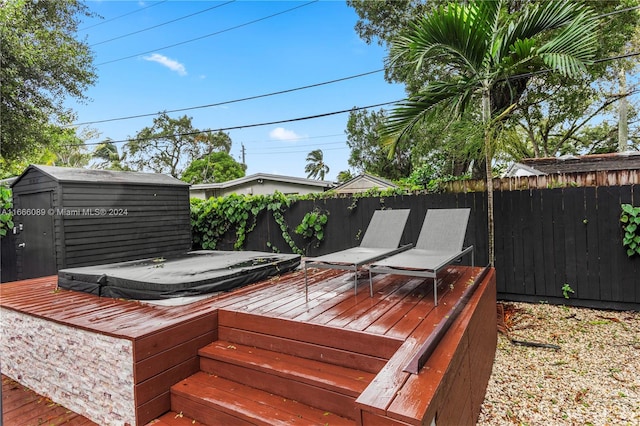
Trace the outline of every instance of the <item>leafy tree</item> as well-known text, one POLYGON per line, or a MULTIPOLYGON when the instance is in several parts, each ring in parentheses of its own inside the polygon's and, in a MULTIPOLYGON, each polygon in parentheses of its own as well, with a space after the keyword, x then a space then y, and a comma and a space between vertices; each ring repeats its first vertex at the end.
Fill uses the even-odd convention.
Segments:
POLYGON ((370 112, 363 110, 352 110, 347 123, 347 144, 351 150, 348 165, 359 172, 364 172, 392 180, 396 180, 409 175, 411 171, 410 147, 398 151, 396 156, 389 158, 383 145, 379 130, 385 121, 386 115, 383 110, 370 112))
MULTIPOLYGON (((603 61, 589 67, 588 72, 575 76, 568 75, 535 77, 529 79, 514 114, 517 120, 508 122, 508 127, 513 130, 498 146, 506 149, 507 159, 514 151, 526 156, 556 155, 563 151, 579 151, 582 147, 582 127, 593 125, 589 119, 607 114, 609 122, 618 121, 618 117, 613 115, 613 107, 621 103, 623 93, 634 94, 634 88, 630 87, 626 90, 617 87, 621 65, 631 76, 638 63, 637 56, 625 60, 603 61), (541 146, 533 146, 537 141, 541 146)), ((401 0, 372 2, 365 0, 348 0, 348 4, 354 8, 359 17, 356 28, 361 38, 370 43, 377 41, 380 45, 390 45, 393 39, 409 27, 411 21, 436 10, 444 1, 401 0)), ((598 15, 605 15, 598 22, 600 34, 595 57, 604 58, 638 51, 640 15, 637 11, 622 11, 639 4, 637 0, 602 0, 587 3, 598 15)), ((391 62, 384 64, 387 80, 405 83, 408 93, 416 93, 431 82, 447 78, 448 64, 436 58, 423 62, 421 70, 409 69, 403 64, 391 62)), ((455 152, 456 158, 468 158, 475 166, 480 163, 476 141, 468 145, 461 140, 458 144, 447 146, 446 154, 439 143, 430 143, 412 146, 413 167, 420 167, 415 159, 439 153, 447 157, 455 152)), ((523 14, 528 7, 535 5, 535 1, 509 0, 503 2, 503 12, 514 16, 523 14)), ((451 141, 459 129, 440 125, 440 131, 421 131, 434 142, 436 138, 451 141)), ((469 123, 481 120, 480 105, 473 105, 468 109, 469 123)), ((477 166, 473 175, 478 176, 477 166)), ((504 135, 497 135, 500 140, 504 135)), ((458 172, 464 168, 457 167, 458 172)))
POLYGON ((346 170, 338 173, 337 178, 337 182, 341 184, 346 182, 348 181, 354 177, 352 173, 348 170, 346 170))
POLYGON ((50 158, 46 163, 54 166, 82 168, 88 165, 91 158, 91 155, 87 149, 84 140, 76 134, 75 129, 71 128, 62 129, 55 127, 51 127, 49 135, 50 147, 45 150, 45 155, 50 158))
MULTIPOLYGON (((518 161, 523 158, 548 157, 569 154, 582 154, 599 151, 604 147, 596 148, 597 140, 590 141, 585 138, 596 119, 604 121, 617 132, 618 117, 614 115, 615 107, 622 97, 611 84, 609 90, 586 79, 582 81, 586 87, 579 91, 583 96, 576 96, 574 85, 562 85, 563 76, 548 76, 549 83, 536 83, 537 88, 543 87, 543 90, 527 90, 521 100, 521 105, 513 111, 513 120, 504 127, 507 131, 503 133, 499 150, 504 151, 510 159, 518 161)), ((633 105, 625 120, 633 119, 636 113, 633 105)), ((617 143, 613 145, 607 144, 610 153, 617 150, 617 143)), ((627 92, 631 94, 638 92, 629 86, 627 92)))
POLYGON ((393 63, 410 65, 421 71, 423 64, 442 60, 450 71, 450 78, 432 82, 398 106, 390 116, 386 129, 387 134, 392 135, 391 151, 409 135, 412 128, 426 120, 438 107, 447 106, 452 117, 458 117, 473 105, 480 105, 484 136, 484 150, 486 165, 489 243, 489 262, 494 263, 494 239, 492 167, 495 134, 499 131, 501 122, 506 119, 516 106, 534 72, 549 69, 568 76, 576 76, 586 70, 586 65, 591 63, 597 44, 597 21, 589 8, 575 3, 553 2, 529 5, 519 14, 506 13, 504 1, 485 0, 463 4, 451 3, 420 19, 405 33, 396 39, 391 47, 390 58, 393 63))
POLYGON ((225 152, 214 152, 199 159, 194 160, 185 170, 181 177, 182 180, 193 184, 223 182, 243 177, 245 177, 246 165, 237 162, 232 156, 225 152))
POLYGON ((75 34, 81 18, 90 15, 87 6, 78 0, 50 1, 15 0, 2 2, 0 6, 0 96, 0 155, 10 168, 13 162, 32 162, 30 156, 36 156, 52 143, 48 136, 53 125, 58 126, 71 123, 74 118, 73 112, 64 105, 65 99, 71 97, 81 101, 86 100, 84 91, 96 81, 96 73, 92 63, 93 57, 88 45, 76 39, 75 34))
POLYGON ((329 167, 324 163, 323 154, 322 150, 319 149, 311 151, 306 158, 307 164, 305 167, 305 172, 308 173, 307 177, 314 179, 324 180, 325 176, 329 171, 329 167))
POLYGON ((203 132, 192 127, 192 118, 185 116, 175 119, 169 117, 165 112, 153 119, 153 125, 142 129, 125 146, 126 165, 137 171, 150 170, 157 173, 169 174, 177 178, 182 174, 185 166, 197 159, 216 150, 228 153, 231 147, 231 140, 228 134, 220 131, 215 133, 203 132))
POLYGON ((47 145, 34 150, 30 153, 19 160, 8 161, 4 158, 0 158, 0 178, 3 178, 20 175, 30 164, 36 164, 49 165, 63 167, 72 167, 81 168, 87 166, 91 160, 91 155, 85 144, 85 140, 91 137, 89 134, 77 134, 75 128, 63 128, 52 125, 47 125, 41 129, 48 143, 47 145))
POLYGON ((113 142, 111 138, 107 138, 101 143, 95 147, 91 155, 93 160, 95 160, 94 166, 100 169, 114 170, 119 171, 129 171, 130 169, 124 164, 125 156, 120 154, 117 147, 113 142))

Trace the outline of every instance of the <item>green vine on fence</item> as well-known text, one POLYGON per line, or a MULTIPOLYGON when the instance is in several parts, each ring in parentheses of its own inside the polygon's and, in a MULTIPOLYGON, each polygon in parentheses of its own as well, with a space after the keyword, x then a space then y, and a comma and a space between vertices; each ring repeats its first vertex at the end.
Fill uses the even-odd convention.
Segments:
POLYGON ((313 243, 315 242, 317 248, 319 246, 320 242, 324 240, 324 228, 328 221, 328 215, 319 211, 321 210, 317 208, 312 211, 307 213, 300 224, 295 229, 296 234, 300 235, 309 241, 307 248, 313 243))
MULTIPOLYGON (((270 213, 279 227, 282 237, 293 253, 304 255, 303 250, 298 247, 291 234, 293 231, 308 241, 307 248, 313 243, 320 244, 324 239, 324 228, 328 220, 328 216, 317 208, 306 214, 301 223, 291 229, 285 219, 284 214, 292 204, 300 200, 321 200, 343 196, 333 191, 302 195, 285 195, 279 192, 269 195, 243 195, 233 194, 223 197, 213 197, 206 200, 198 199, 191 199, 191 226, 194 246, 207 250, 216 249, 224 237, 230 232, 235 232, 234 250, 241 250, 244 246, 247 237, 253 230, 257 223, 258 216, 264 212, 270 213)), ((349 209, 356 209, 358 198, 371 197, 381 197, 381 203, 385 203, 382 197, 401 195, 406 193, 400 189, 381 190, 374 188, 360 194, 348 195, 354 200, 349 209)), ((271 242, 266 242, 267 247, 277 253, 281 250, 271 242)))
POLYGON ((622 212, 620 218, 624 232, 623 241, 623 245, 626 249, 626 253, 630 257, 637 254, 640 255, 640 207, 635 207, 630 204, 621 204, 622 212))
MULTIPOLYGON (((229 231, 234 230, 235 234, 234 249, 241 250, 244 246, 247 236, 256 226, 258 216, 263 212, 270 212, 280 228, 284 240, 294 253, 303 254, 302 250, 298 248, 290 234, 289 227, 285 220, 283 212, 287 210, 300 197, 290 196, 277 192, 270 195, 249 196, 233 194, 223 197, 212 197, 207 200, 191 199, 191 225, 194 244, 206 250, 216 249, 221 240, 229 231)), ((266 244, 275 251, 280 251, 270 242, 266 244)))
POLYGON ((12 201, 12 191, 8 188, 0 185, 0 237, 7 235, 8 231, 14 227, 13 219, 13 215, 11 210, 13 206, 12 201))

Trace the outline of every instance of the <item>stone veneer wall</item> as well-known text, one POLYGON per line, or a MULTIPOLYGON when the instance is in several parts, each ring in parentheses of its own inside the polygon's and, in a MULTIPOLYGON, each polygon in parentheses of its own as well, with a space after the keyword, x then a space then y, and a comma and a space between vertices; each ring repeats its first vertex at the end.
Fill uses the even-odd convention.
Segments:
POLYGON ((132 341, 125 339, 120 339, 67 326, 10 310, 0 308, 0 368, 2 373, 59 404, 100 424, 116 425, 135 424, 135 413, 132 341))

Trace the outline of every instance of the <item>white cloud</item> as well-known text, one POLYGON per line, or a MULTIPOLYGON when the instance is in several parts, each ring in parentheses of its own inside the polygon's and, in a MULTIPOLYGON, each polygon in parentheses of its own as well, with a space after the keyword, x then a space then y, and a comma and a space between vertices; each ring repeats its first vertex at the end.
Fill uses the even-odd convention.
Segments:
POLYGON ((291 141, 303 139, 307 138, 307 135, 299 135, 294 131, 286 129, 282 127, 278 127, 270 131, 269 136, 271 139, 285 141, 291 141))
POLYGON ((157 53, 154 53, 149 56, 142 58, 148 61, 156 62, 168 68, 173 71, 177 72, 179 75, 183 76, 187 75, 187 72, 185 66, 179 62, 157 53))

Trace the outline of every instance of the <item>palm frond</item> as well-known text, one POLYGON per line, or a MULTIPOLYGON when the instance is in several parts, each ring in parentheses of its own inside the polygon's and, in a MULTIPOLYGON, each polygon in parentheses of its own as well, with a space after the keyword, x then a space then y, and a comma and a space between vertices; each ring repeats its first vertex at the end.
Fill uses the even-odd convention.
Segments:
MULTIPOLYGON (((506 56, 517 39, 531 39, 536 38, 542 33, 552 30, 564 27, 572 27, 579 30, 584 25, 588 23, 593 17, 591 10, 583 5, 574 2, 564 1, 549 1, 544 3, 535 5, 526 9, 524 13, 516 20, 507 26, 501 37, 500 48, 494 52, 496 57, 506 56)), ((575 42, 582 42, 578 39, 574 39, 575 42)))
MULTIPOLYGON (((493 16, 495 10, 490 7, 480 7, 484 2, 467 5, 452 3, 438 9, 432 14, 424 17, 411 25, 408 31, 395 39, 392 43, 390 51, 390 63, 395 64, 409 64, 420 70, 425 61, 440 55, 444 55, 449 63, 459 69, 479 69, 485 59, 488 43, 490 43, 491 28, 487 23, 487 16, 493 16)), ((488 1, 487 5, 500 2, 488 1)))
POLYGON ((597 48, 597 22, 592 13, 586 12, 581 13, 568 25, 561 30, 561 32, 539 48, 539 54, 548 54, 552 53, 571 56, 580 61, 586 64, 590 63, 594 56, 597 48))
POLYGON ((391 156, 395 151, 397 145, 405 139, 411 132, 413 128, 442 107, 450 107, 453 117, 459 117, 466 109, 472 100, 477 83, 467 79, 459 79, 452 82, 433 82, 426 89, 402 102, 391 112, 380 132, 383 140, 383 144, 389 148, 391 156))
POLYGON ((548 67, 555 70, 565 76, 577 76, 587 71, 586 70, 585 62, 571 55, 560 53, 542 53, 540 56, 548 67))

